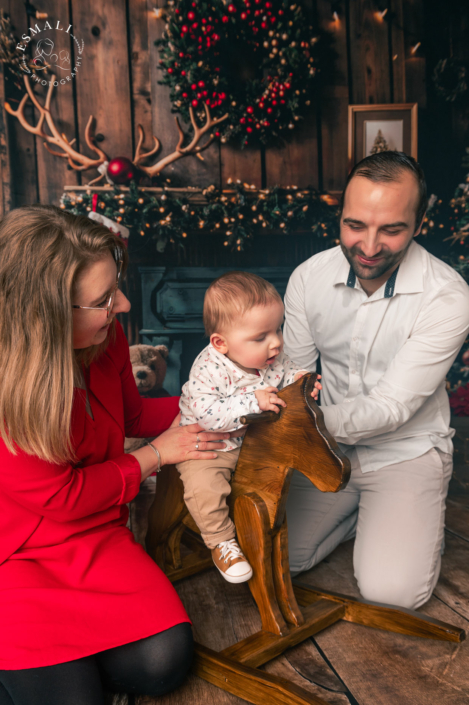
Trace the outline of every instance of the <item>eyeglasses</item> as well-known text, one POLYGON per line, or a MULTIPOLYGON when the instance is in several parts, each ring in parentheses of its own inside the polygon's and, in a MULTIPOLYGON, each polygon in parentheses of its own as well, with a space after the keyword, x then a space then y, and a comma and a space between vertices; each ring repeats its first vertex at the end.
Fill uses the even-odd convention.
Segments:
POLYGON ((117 262, 118 267, 117 274, 117 279, 116 284, 108 299, 104 302, 102 302, 107 304, 104 306, 93 307, 76 305, 72 304, 72 308, 79 309, 93 310, 106 311, 108 319, 112 310, 116 294, 119 287, 122 273, 123 264, 123 260, 119 259, 117 262))

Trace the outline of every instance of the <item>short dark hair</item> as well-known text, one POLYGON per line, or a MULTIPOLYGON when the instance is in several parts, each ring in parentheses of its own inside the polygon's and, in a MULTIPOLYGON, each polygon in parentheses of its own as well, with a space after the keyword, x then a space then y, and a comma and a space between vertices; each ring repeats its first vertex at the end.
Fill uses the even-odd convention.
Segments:
POLYGON ((405 154, 404 152, 392 151, 384 151, 366 157, 354 166, 347 179, 342 195, 340 205, 340 215, 342 215, 346 190, 350 182, 354 176, 362 176, 374 182, 381 182, 398 181, 403 171, 407 171, 413 174, 417 182, 419 190, 419 199, 416 214, 416 223, 415 230, 419 227, 424 217, 428 203, 426 183, 424 173, 420 166, 414 158, 405 154))

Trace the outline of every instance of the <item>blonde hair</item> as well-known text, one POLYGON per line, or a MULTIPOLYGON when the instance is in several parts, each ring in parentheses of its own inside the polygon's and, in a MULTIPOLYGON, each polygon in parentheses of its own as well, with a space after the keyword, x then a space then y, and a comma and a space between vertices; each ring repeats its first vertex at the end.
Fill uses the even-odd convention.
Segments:
POLYGON ((103 344, 75 352, 73 348, 73 328, 72 301, 78 277, 87 266, 105 257, 107 252, 121 255, 126 269, 128 257, 118 238, 107 228, 83 215, 75 216, 53 206, 37 204, 16 209, 7 214, 0 223, 0 434, 10 452, 16 455, 16 448, 50 462, 61 463, 75 459, 71 441, 71 419, 75 379, 81 362, 88 365, 106 348, 110 337, 103 344))
POLYGON ((220 332, 232 323, 234 317, 242 315, 255 306, 264 306, 274 301, 282 302, 280 295, 272 284, 256 274, 240 271, 233 271, 222 275, 213 281, 207 289, 204 300, 203 319, 206 335, 210 337, 215 332, 220 332))

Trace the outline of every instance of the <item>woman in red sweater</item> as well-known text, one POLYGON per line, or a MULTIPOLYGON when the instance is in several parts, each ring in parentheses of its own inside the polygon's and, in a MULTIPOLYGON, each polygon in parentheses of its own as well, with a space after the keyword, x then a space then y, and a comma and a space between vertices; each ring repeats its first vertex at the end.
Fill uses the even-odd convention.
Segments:
POLYGON ((213 456, 229 433, 206 433, 197 425, 178 427, 178 398, 140 399, 133 377, 127 341, 115 315, 130 310, 130 303, 118 287, 127 265, 127 254, 111 231, 84 216, 74 216, 55 207, 35 205, 11 211, 0 225, 0 705, 103 705, 103 688, 157 696, 178 686, 186 674, 192 659, 192 632, 186 612, 171 584, 126 528, 129 502, 137 495, 140 483, 163 464, 213 456), (123 449, 125 437, 158 436, 153 443, 126 455, 123 449))

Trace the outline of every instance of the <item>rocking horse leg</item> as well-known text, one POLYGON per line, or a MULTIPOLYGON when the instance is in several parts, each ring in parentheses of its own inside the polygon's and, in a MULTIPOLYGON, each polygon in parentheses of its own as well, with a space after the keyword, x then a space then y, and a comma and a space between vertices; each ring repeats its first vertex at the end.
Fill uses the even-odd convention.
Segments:
POLYGON ((324 592, 295 579, 293 582, 295 595, 301 605, 309 605, 320 599, 327 599, 343 604, 345 608, 344 620, 371 627, 398 633, 426 638, 460 643, 466 638, 464 630, 452 625, 421 614, 416 611, 403 608, 397 608, 377 603, 357 600, 348 596, 335 593, 324 592))
POLYGON ((247 493, 237 497, 234 506, 234 519, 241 548, 253 568, 253 577, 249 582, 249 587, 258 607, 261 617, 263 630, 281 635, 288 633, 288 627, 281 613, 275 594, 272 567, 272 546, 271 531, 268 512, 264 502, 256 493, 247 493))
POLYGON ((163 571, 165 567, 167 542, 171 533, 179 525, 187 511, 183 498, 183 487, 175 466, 170 465, 164 467, 157 477, 157 488, 152 506, 150 508, 148 518, 148 529, 146 537, 146 548, 148 553, 157 563, 163 571))
POLYGON ((205 680, 228 692, 256 705, 307 705, 328 705, 327 702, 285 679, 242 664, 202 645, 196 643, 193 671, 196 675, 205 680))
POLYGON ((186 527, 182 522, 174 528, 170 533, 166 541, 165 562, 167 567, 173 570, 179 569, 182 567, 181 552, 180 554, 181 539, 186 527))
POLYGON ((304 617, 299 607, 294 594, 289 566, 288 543, 288 533, 286 520, 286 516, 279 530, 273 540, 273 559, 272 557, 274 583, 277 600, 284 618, 291 625, 298 626, 304 623, 304 617))

